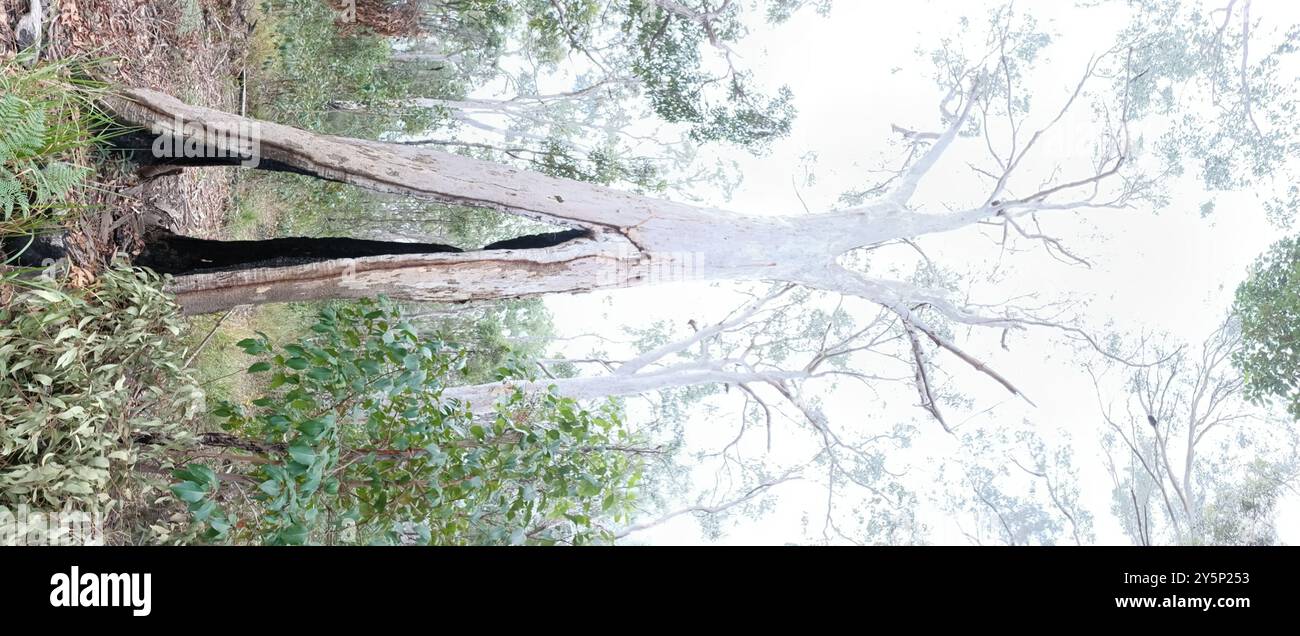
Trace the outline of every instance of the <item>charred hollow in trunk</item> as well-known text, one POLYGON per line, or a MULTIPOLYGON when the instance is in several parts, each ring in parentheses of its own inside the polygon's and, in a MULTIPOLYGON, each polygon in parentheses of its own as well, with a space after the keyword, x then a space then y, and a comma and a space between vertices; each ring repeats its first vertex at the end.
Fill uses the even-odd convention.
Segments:
MULTIPOLYGON (((416 243, 339 238, 307 238, 301 237, 243 241, 210 240, 181 236, 159 230, 147 237, 144 249, 134 262, 157 272, 172 275, 298 265, 329 260, 404 254, 459 253, 464 251, 456 247, 434 243, 416 243)), ((482 250, 530 249, 554 247, 570 240, 589 236, 584 229, 520 237, 486 245, 482 250)))
POLYGON ((68 256, 63 243, 64 235, 60 233, 5 236, 0 237, 0 263, 24 267, 41 267, 68 256))
POLYGON ((301 264, 333 259, 383 255, 448 252, 460 252, 459 248, 435 243, 406 243, 340 238, 305 238, 299 237, 241 241, 225 241, 201 239, 159 232, 147 239, 145 247, 134 262, 157 272, 175 275, 207 271, 227 271, 259 267, 272 267, 301 264))
POLYGON ((492 243, 485 246, 481 250, 502 250, 533 249, 553 247, 578 238, 589 238, 591 233, 587 230, 572 229, 563 231, 518 237, 492 243))

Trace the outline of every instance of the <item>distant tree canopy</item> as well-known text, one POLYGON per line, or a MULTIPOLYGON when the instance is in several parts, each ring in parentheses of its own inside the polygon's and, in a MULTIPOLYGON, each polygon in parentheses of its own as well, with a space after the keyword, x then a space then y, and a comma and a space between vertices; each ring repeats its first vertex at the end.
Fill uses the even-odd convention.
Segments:
POLYGON ((723 8, 711 12, 687 13, 685 8, 666 9, 676 4, 633 0, 628 6, 628 18, 623 27, 634 46, 632 52, 632 70, 644 87, 655 112, 667 122, 691 124, 691 138, 698 142, 724 141, 759 150, 775 139, 788 134, 796 114, 790 89, 782 86, 773 97, 765 96, 754 87, 750 74, 731 67, 731 55, 726 43, 734 41, 745 33, 738 6, 729 2, 722 3, 723 8), (726 53, 728 70, 723 77, 714 77, 706 72, 700 49, 710 43, 726 53), (708 99, 704 91, 711 83, 720 83, 726 87, 722 99, 708 99))
MULTIPOLYGON (((592 0, 420 0, 387 4, 387 15, 371 2, 361 3, 353 24, 340 24, 340 33, 350 36, 394 35, 387 26, 401 16, 418 15, 419 27, 397 42, 393 60, 407 71, 432 71, 460 86, 451 90, 408 92, 413 97, 458 99, 491 81, 502 79, 515 87, 523 101, 546 98, 535 90, 536 74, 555 70, 565 64, 581 69, 575 79, 579 87, 603 85, 609 92, 588 95, 568 94, 563 97, 583 97, 587 117, 601 110, 623 111, 628 97, 644 96, 654 114, 667 123, 687 125, 690 138, 697 142, 727 141, 760 153, 772 141, 788 134, 796 113, 791 92, 784 86, 771 91, 757 85, 750 72, 737 67, 737 57, 730 47, 748 34, 745 15, 758 15, 768 23, 782 23, 806 5, 824 14, 829 10, 829 1, 767 0, 751 3, 686 0, 631 0, 609 3, 592 0), (511 59, 527 59, 532 69, 523 72, 511 59)), ((388 99, 376 93, 366 97, 388 99)))
POLYGON ((1247 396, 1256 403, 1273 397, 1285 401, 1289 412, 1293 417, 1300 418, 1300 241, 1293 237, 1275 243, 1253 266, 1249 278, 1237 289, 1235 309, 1241 320, 1243 346, 1234 359, 1245 376, 1247 396))

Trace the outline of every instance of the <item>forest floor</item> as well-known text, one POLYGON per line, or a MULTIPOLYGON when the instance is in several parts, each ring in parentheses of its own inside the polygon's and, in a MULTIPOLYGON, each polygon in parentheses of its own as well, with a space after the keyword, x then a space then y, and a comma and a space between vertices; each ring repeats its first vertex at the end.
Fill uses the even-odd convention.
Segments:
MULTIPOLYGON (((252 0, 46 0, 42 59, 100 59, 91 73, 112 85, 149 88, 170 94, 192 104, 237 112, 241 109, 243 67, 247 42, 254 24, 252 0)), ((67 242, 74 262, 93 271, 107 263, 118 250, 132 251, 144 223, 160 222, 178 233, 211 238, 219 233, 230 208, 235 179, 233 167, 186 171, 176 175, 156 177, 143 183, 118 153, 104 152, 86 159, 97 170, 96 187, 82 193, 85 213, 70 224, 67 242)), ((0 56, 14 55, 15 44, 13 31, 20 17, 28 12, 28 0, 0 0, 0 56)))
MULTIPOLYGON (((255 72, 246 66, 259 50, 254 30, 261 16, 257 0, 45 0, 45 35, 40 59, 94 59, 92 75, 113 87, 140 87, 161 91, 192 104, 233 112, 245 109, 245 80, 255 72)), ((90 281, 119 253, 138 254, 142 229, 160 224, 179 234, 207 238, 254 238, 244 226, 259 227, 275 217, 275 205, 266 205, 252 219, 238 181, 238 168, 203 168, 142 180, 121 151, 102 150, 79 159, 95 169, 94 187, 82 189, 75 202, 82 212, 67 221, 66 245, 73 265, 68 285, 75 287, 90 281)), ((218 397, 240 397, 255 389, 240 372, 248 363, 229 345, 261 331, 276 336, 297 330, 309 317, 304 309, 288 306, 240 307, 226 315, 192 317, 185 338, 187 346, 205 346, 193 364, 206 387, 218 397)), ((16 54, 15 25, 29 10, 28 0, 0 0, 0 59, 16 54)))
MULTIPOLYGON (((113 88, 138 87, 164 92, 192 104, 234 112, 243 108, 245 61, 258 15, 259 0, 43 0, 44 18, 39 61, 69 60, 74 72, 113 88)), ((237 180, 235 168, 208 168, 142 180, 124 151, 103 147, 74 150, 61 159, 92 168, 94 177, 71 198, 76 213, 62 216, 71 274, 60 282, 69 288, 87 285, 117 254, 138 252, 140 232, 149 225, 160 224, 185 235, 220 238, 236 205, 237 180)), ((221 364, 206 368, 202 348, 210 329, 215 332, 216 317, 189 322, 180 340, 196 380, 205 382, 228 369, 243 369, 248 364, 224 353, 211 355, 221 364)), ((120 542, 126 518, 137 515, 151 523, 171 510, 168 506, 153 507, 158 492, 143 501, 116 482, 107 487, 117 505, 107 521, 112 542, 120 542)), ((0 0, 0 63, 18 56, 16 36, 18 21, 30 12, 29 0, 0 0)), ((244 326, 238 313, 225 323, 236 334, 261 325, 244 326)), ((185 425, 201 430, 209 424, 198 417, 185 425)), ((223 333, 212 339, 212 345, 236 338, 223 333)))

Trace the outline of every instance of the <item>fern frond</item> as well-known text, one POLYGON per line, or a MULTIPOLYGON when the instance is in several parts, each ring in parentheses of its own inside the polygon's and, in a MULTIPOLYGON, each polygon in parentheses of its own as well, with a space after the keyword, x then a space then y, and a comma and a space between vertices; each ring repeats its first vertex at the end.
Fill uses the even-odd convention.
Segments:
POLYGON ((70 193, 88 177, 90 172, 87 168, 73 165, 65 162, 55 161, 36 172, 32 180, 36 188, 36 199, 39 205, 46 205, 56 202, 64 201, 70 193))
POLYGON ((46 113, 44 108, 40 108, 21 98, 14 95, 8 95, 0 99, 0 163, 5 163, 21 157, 37 154, 45 144, 46 128, 46 113))
POLYGON ((0 210, 3 210, 4 219, 9 221, 20 200, 26 204, 26 195, 21 183, 11 174, 0 166, 0 210))

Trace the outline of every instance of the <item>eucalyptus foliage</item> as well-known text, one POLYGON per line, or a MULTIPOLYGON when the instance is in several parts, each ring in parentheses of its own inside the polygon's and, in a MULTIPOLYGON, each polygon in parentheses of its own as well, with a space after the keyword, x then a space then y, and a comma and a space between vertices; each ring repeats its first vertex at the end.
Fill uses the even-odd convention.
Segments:
POLYGON ((324 133, 373 138, 389 131, 407 129, 419 130, 434 124, 427 111, 369 109, 359 113, 332 113, 326 104, 335 100, 350 100, 366 105, 411 94, 439 94, 448 90, 445 76, 424 74, 416 76, 402 72, 391 64, 392 50, 386 37, 366 33, 345 33, 338 22, 339 14, 329 3, 316 0, 267 0, 259 18, 251 60, 256 64, 250 71, 250 99, 252 112, 260 118, 324 133))
MULTIPOLYGON (((739 4, 729 5, 714 22, 691 20, 656 3, 637 0, 628 4, 628 18, 624 28, 635 44, 632 54, 632 69, 644 87, 656 114, 667 122, 691 124, 691 137, 698 142, 725 141, 757 151, 765 148, 771 141, 788 135, 796 114, 792 91, 783 86, 772 96, 765 95, 755 84, 750 73, 734 70, 720 78, 706 72, 700 50, 710 45, 720 48, 746 34, 739 4), (724 93, 711 95, 707 89, 717 82, 726 87, 724 93)), ((775 20, 787 15, 789 1, 769 6, 769 15, 775 20)))
MULTIPOLYGON (((233 470, 221 473, 197 461, 176 472, 172 491, 206 527, 208 539, 285 545, 312 543, 581 544, 613 539, 613 527, 627 522, 640 472, 636 437, 627 431, 616 408, 586 411, 571 400, 548 394, 528 396, 518 391, 504 400, 493 417, 477 416, 457 402, 440 398, 443 388, 461 372, 465 354, 434 338, 422 337, 393 304, 381 299, 322 309, 310 335, 278 348, 261 336, 237 344, 254 360, 246 372, 268 376, 266 393, 245 406, 222 402, 212 413, 233 436, 217 443, 236 453, 223 455, 233 470)), ((498 377, 520 377, 522 369, 502 368, 498 377)))
POLYGON ((0 446, 0 506, 26 505, 55 511, 72 505, 81 510, 103 510, 112 500, 110 486, 115 477, 131 470, 144 454, 132 447, 132 438, 143 434, 170 439, 181 435, 180 425, 201 409, 203 394, 187 373, 177 338, 184 326, 173 300, 162 292, 159 279, 146 271, 119 266, 104 272, 90 289, 63 291, 36 284, 18 291, 0 310, 0 446))
POLYGON ((1241 322, 1242 346, 1234 356, 1234 361, 1245 376, 1247 398, 1258 403, 1273 397, 1284 401, 1291 415, 1300 419, 1300 300, 1300 242, 1295 238, 1287 238, 1275 244, 1253 264, 1249 277, 1237 288, 1235 312, 1241 322))

